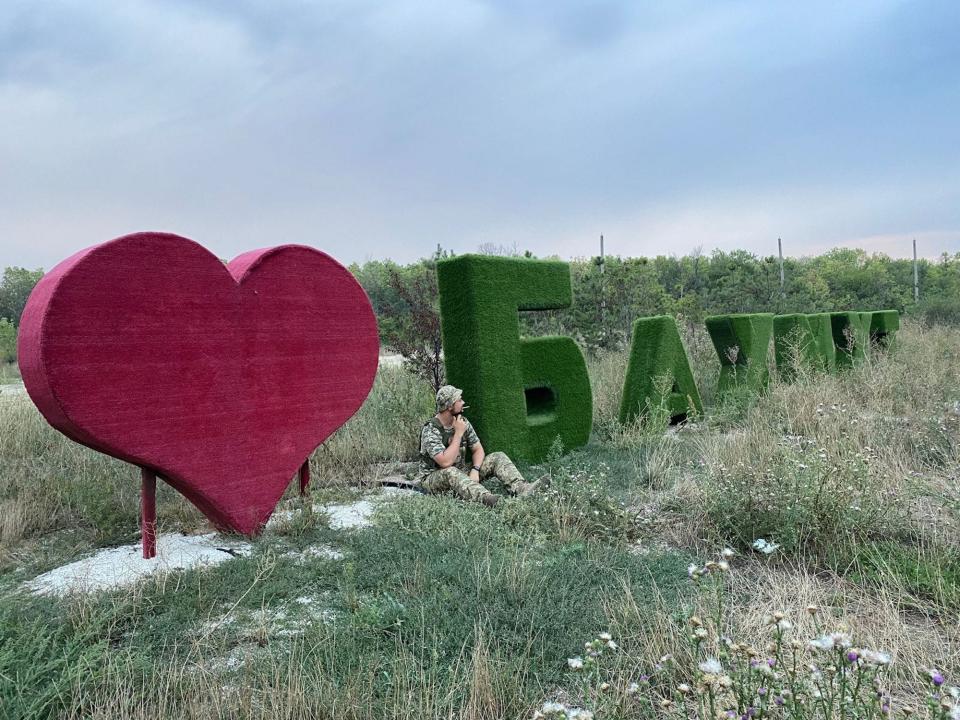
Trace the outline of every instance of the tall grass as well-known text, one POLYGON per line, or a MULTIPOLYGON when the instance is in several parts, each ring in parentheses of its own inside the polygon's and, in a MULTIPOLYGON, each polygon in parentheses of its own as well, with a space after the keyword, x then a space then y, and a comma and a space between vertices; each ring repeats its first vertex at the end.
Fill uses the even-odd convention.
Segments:
MULTIPOLYGON (((678 683, 699 683, 689 617, 707 617, 721 602, 725 632, 762 651, 769 640, 769 614, 783 611, 801 639, 818 632, 807 606, 818 605, 817 623, 847 630, 864 645, 893 653, 888 686, 901 705, 922 700, 929 667, 960 673, 960 544, 957 531, 960 497, 960 330, 906 322, 893 350, 873 353, 863 365, 834 375, 805 370, 788 383, 774 375, 767 393, 744 402, 722 402, 714 396, 719 364, 705 331, 684 327, 684 339, 705 404, 705 415, 677 428, 654 416, 625 428, 616 423, 627 351, 590 357, 595 436, 589 446, 526 471, 551 475, 551 491, 533 499, 503 501, 494 511, 448 498, 415 496, 383 507, 370 530, 346 532, 329 529, 322 513, 269 532, 256 543, 254 554, 205 572, 180 573, 144 583, 133 591, 59 601, 24 596, 19 582, 85 548, 135 538, 137 486, 135 469, 77 446, 47 427, 25 395, 0 394, 0 704, 11 717, 382 718, 525 718, 547 701, 600 710, 613 719, 679 716, 678 683), (567 671, 567 658, 583 654, 583 643, 606 630, 617 639, 604 690, 567 671), (701 563, 726 544, 738 549, 737 569, 712 589, 690 585, 684 567, 701 563), (668 655, 687 665, 656 691, 672 706, 639 702, 628 690, 668 655), (343 562, 310 557, 307 548, 333 544, 347 556, 343 562), (780 546, 771 556, 750 550, 758 537, 780 546)), ((315 488, 339 492, 415 457, 420 424, 433 413, 431 390, 401 368, 382 368, 366 405, 310 458, 315 488)), ((180 496, 161 488, 160 516, 169 528, 203 528, 204 520, 180 496)))

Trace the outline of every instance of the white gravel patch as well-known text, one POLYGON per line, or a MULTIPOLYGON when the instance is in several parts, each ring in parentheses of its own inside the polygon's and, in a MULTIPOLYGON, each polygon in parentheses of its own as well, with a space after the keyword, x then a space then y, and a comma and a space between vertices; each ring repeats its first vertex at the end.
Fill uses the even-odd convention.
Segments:
POLYGON ((157 537, 157 557, 147 560, 143 558, 141 544, 104 549, 86 558, 52 570, 24 583, 34 593, 60 596, 75 592, 93 592, 129 586, 147 577, 172 571, 219 564, 251 552, 251 544, 227 540, 214 533, 204 535, 188 536, 173 534, 163 534, 157 537))
POLYGON ((367 500, 361 500, 356 502, 342 505, 331 505, 324 508, 329 515, 329 527, 333 529, 347 529, 367 527, 372 525, 371 516, 375 508, 374 504, 367 500))
POLYGON ((22 382, 17 383, 7 384, 0 384, 0 394, 5 395, 25 395, 26 393, 25 387, 22 382))
POLYGON ((283 556, 296 560, 297 564, 303 564, 307 559, 316 558, 338 561, 344 559, 344 554, 332 546, 324 545, 308 547, 301 551, 293 550, 286 552, 283 556))

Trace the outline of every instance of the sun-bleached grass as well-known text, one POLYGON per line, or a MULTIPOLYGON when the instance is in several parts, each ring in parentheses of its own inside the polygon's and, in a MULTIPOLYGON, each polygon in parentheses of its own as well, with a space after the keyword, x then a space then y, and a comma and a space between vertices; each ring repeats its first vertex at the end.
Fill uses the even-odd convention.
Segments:
MULTIPOLYGON (((679 428, 667 428, 662 418, 622 428, 616 422, 627 352, 608 353, 589 360, 595 407, 595 439, 591 446, 533 470, 553 475, 554 486, 539 499, 505 501, 493 511, 443 498, 424 498, 383 511, 373 529, 344 533, 332 530, 323 514, 280 525, 258 542, 258 555, 209 574, 177 574, 112 599, 81 598, 66 606, 30 599, 26 618, 10 591, 31 542, 59 553, 79 528, 86 544, 103 544, 136 530, 136 470, 76 446, 45 426, 25 397, 0 396, 0 554, 1 634, 33 620, 32 630, 0 638, 0 671, 57 709, 54 717, 339 718, 530 718, 548 702, 598 711, 597 717, 640 718, 679 715, 678 684, 700 682, 690 617, 711 618, 719 598, 707 584, 686 580, 686 562, 701 566, 727 543, 737 547, 730 572, 722 574, 723 631, 737 642, 766 651, 774 613, 782 613, 802 643, 826 630, 846 631, 858 646, 892 654, 887 687, 900 705, 924 700, 931 666, 941 669, 955 685, 960 671, 960 561, 956 557, 960 464, 960 332, 905 322, 898 347, 842 374, 803 373, 790 384, 773 377, 768 393, 745 402, 716 403, 714 390, 719 363, 705 331, 681 327, 707 411, 679 428), (565 670, 564 663, 606 630, 619 646, 605 655, 607 690, 565 670), (288 638, 278 613, 306 593, 338 620, 315 616, 303 633, 288 638), (673 655, 672 685, 655 688, 671 707, 639 703, 637 683, 673 655), (200 633, 231 610, 258 621, 200 633), (758 536, 781 546, 769 556, 749 549, 758 536), (305 554, 318 545, 338 547, 342 560, 305 554)), ((316 493, 336 492, 380 471, 376 464, 413 458, 420 423, 432 413, 431 392, 400 368, 382 368, 367 405, 311 459, 316 493)), ((161 497, 160 519, 182 530, 204 524, 174 493, 161 497)))

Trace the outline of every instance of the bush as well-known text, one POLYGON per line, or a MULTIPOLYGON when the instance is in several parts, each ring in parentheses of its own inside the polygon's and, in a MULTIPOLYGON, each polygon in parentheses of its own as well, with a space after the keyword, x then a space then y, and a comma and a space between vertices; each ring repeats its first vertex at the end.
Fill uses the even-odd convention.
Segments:
POLYGON ((12 322, 5 318, 0 318, 0 363, 13 363, 16 359, 16 330, 12 322))
POLYGON ((939 297, 922 301, 910 313, 917 316, 929 324, 938 324, 960 326, 960 300, 952 297, 939 297))

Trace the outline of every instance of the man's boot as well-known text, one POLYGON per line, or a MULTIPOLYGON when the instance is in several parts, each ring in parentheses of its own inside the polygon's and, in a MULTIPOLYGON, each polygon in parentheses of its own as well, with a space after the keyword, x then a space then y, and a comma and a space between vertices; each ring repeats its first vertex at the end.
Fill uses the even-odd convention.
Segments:
POLYGON ((491 508, 496 506, 500 499, 498 495, 491 493, 489 493, 482 496, 481 501, 484 505, 491 508))
POLYGON ((525 497, 533 495, 549 487, 550 479, 548 475, 532 483, 526 482, 520 482, 513 484, 512 489, 517 497, 525 497))

